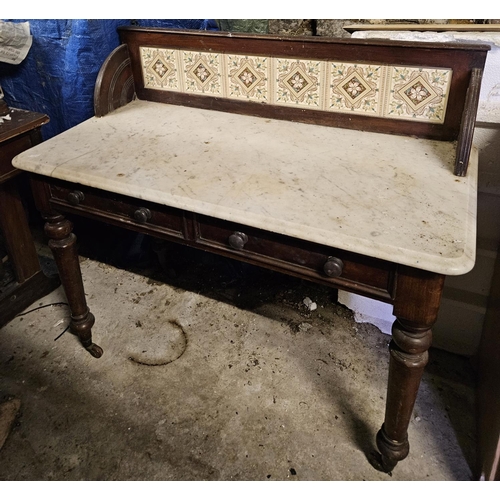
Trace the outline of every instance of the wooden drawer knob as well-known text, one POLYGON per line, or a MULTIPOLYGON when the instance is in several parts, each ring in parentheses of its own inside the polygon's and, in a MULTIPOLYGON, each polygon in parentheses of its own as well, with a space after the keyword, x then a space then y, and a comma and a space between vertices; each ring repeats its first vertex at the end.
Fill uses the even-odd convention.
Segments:
POLYGON ((80 204, 85 198, 84 193, 78 190, 77 190, 70 192, 67 196, 67 200, 71 205, 76 206, 80 204))
POLYGON ((135 221, 143 223, 148 221, 152 216, 150 210, 147 208, 138 208, 134 213, 133 217, 135 221))
POLYGON ((248 242, 248 238, 247 235, 241 232, 234 232, 229 238, 229 245, 234 249, 239 250, 243 249, 244 245, 248 242))
POLYGON ((335 257, 328 257, 328 258, 323 267, 324 273, 329 277, 338 277, 342 274, 343 270, 343 261, 335 257))

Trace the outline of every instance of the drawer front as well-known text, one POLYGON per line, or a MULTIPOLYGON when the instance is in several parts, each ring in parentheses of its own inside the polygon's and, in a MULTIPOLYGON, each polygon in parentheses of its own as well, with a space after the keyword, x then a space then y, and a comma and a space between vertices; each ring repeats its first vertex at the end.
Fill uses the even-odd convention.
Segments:
POLYGON ((388 300, 392 295, 396 265, 391 263, 316 244, 245 226, 197 215, 196 227, 197 243, 209 247, 219 248, 239 255, 250 261, 259 261, 277 269, 288 270, 308 278, 355 291, 364 291, 371 295, 388 300))
POLYGON ((112 223, 138 230, 142 230, 147 233, 171 236, 184 239, 186 232, 185 218, 183 211, 133 198, 82 186, 57 181, 51 182, 50 187, 51 203, 75 213, 80 213, 102 219, 112 223))

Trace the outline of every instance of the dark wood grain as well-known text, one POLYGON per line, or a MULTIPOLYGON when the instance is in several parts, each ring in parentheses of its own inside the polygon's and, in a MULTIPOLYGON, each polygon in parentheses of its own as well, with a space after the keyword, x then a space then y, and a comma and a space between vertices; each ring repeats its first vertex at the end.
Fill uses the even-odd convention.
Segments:
POLYGON ((120 45, 106 58, 98 74, 94 91, 94 108, 95 116, 101 117, 114 110, 128 103, 134 98, 135 91, 127 45, 120 45))
POLYGON ((460 133, 458 138, 457 151, 454 174, 458 176, 466 176, 472 145, 475 123, 479 101, 480 90, 481 88, 482 68, 474 68, 472 74, 467 94, 462 117, 460 133))
POLYGON ((5 120, 0 126, 0 183, 19 175, 20 171, 14 168, 11 162, 14 157, 29 148, 41 142, 41 126, 48 123, 49 119, 46 115, 39 113, 11 108, 10 116, 12 120, 5 120))
POLYGON ((15 282, 9 283, 2 291, 0 298, 0 327, 5 325, 16 317, 20 313, 41 298, 47 295, 54 290, 61 284, 58 276, 46 276, 41 269, 35 273, 27 280, 21 283, 15 282))
POLYGON ((37 142, 33 141, 30 133, 25 133, 4 141, 0 143, 1 144, 0 151, 0 182, 4 182, 20 174, 20 171, 13 167, 12 163, 12 159, 17 155, 29 148, 37 142))
POLYGON ((16 278, 19 283, 23 283, 40 270, 40 266, 37 254, 27 220, 25 210, 16 185, 13 180, 0 185, 0 226, 3 232, 9 258, 13 265, 16 278))
POLYGON ((214 252, 221 252, 235 258, 300 277, 307 280, 350 291, 381 300, 390 302, 393 291, 393 277, 396 266, 387 262, 334 248, 316 244, 270 232, 205 216, 198 215, 195 219, 196 229, 196 242, 214 252), (335 278, 327 276, 322 269, 330 256, 341 259, 343 263, 343 270, 340 276, 335 278), (236 232, 242 232, 249 238, 241 250, 232 249, 229 244, 229 237, 236 232))
POLYGON ((51 181, 49 189, 50 193, 51 207, 70 213, 84 214, 89 217, 111 223, 118 226, 133 230, 139 230, 145 233, 161 237, 171 236, 177 239, 184 239, 185 227, 184 212, 175 208, 158 205, 142 200, 83 186, 78 186, 59 181, 51 181), (145 222, 138 222, 134 217, 135 212, 142 208, 147 208, 151 214, 151 219, 145 222), (84 199, 76 205, 68 202, 68 195, 76 189, 83 193, 84 199))
POLYGON ((12 139, 19 135, 29 132, 49 122, 49 117, 46 115, 41 113, 17 109, 18 108, 10 108, 11 110, 10 114, 11 120, 5 120, 0 126, 0 140, 1 142, 12 139))

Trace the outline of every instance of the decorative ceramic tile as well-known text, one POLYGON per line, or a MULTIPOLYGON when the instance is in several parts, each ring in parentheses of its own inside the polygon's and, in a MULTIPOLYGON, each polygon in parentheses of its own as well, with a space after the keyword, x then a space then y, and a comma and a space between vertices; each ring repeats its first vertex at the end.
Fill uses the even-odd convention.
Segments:
POLYGON ((366 65, 332 62, 330 65, 331 89, 329 107, 330 111, 380 115, 380 86, 383 72, 386 69, 381 66, 366 65))
POLYGON ((183 51, 182 57, 184 84, 185 91, 189 92, 222 96, 222 79, 220 70, 222 55, 217 53, 207 53, 183 51))
POLYGON ((228 92, 227 96, 230 98, 243 99, 267 103, 269 99, 268 74, 268 58, 236 55, 226 55, 226 63, 228 78, 228 92))
POLYGON ((360 64, 346 62, 292 59, 275 57, 266 57, 141 47, 141 57, 145 88, 201 94, 279 105, 322 110, 326 112, 357 114, 395 119, 444 123, 452 71, 445 68, 425 68, 360 64))
POLYGON ((274 99, 276 104, 293 105, 301 107, 308 107, 321 108, 321 76, 323 65, 322 61, 309 60, 311 61, 300 60, 276 59, 275 64, 276 65, 275 72, 276 89, 274 99))
POLYGON ((177 54, 175 50, 166 49, 150 48, 141 47, 140 54, 144 77, 144 83, 146 88, 158 88, 179 91, 180 87, 178 65, 177 54))
POLYGON ((410 119, 421 121, 428 121, 440 123, 444 121, 452 70, 444 69, 438 69, 403 67, 391 67, 388 103, 384 115, 391 118, 410 119))

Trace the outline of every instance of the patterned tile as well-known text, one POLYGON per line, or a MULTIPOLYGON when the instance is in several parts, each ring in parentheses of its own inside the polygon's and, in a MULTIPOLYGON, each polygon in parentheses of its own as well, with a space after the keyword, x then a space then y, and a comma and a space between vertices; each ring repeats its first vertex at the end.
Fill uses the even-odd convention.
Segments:
POLYGON ((228 98, 251 100, 265 103, 269 101, 269 88, 268 84, 269 76, 268 58, 234 55, 226 55, 226 63, 228 78, 228 98))
POLYGON ((392 118, 409 119, 420 121, 427 121, 439 123, 443 123, 445 114, 452 70, 442 69, 414 68, 410 67, 391 67, 390 72, 390 82, 388 86, 388 104, 383 116, 392 118))
POLYGON ((182 56, 184 90, 188 92, 213 95, 222 96, 222 78, 220 69, 222 57, 222 54, 183 51, 182 56))
POLYGON ((167 49, 146 48, 142 47, 140 52, 145 84, 145 88, 158 88, 177 91, 180 90, 178 64, 176 51, 167 49))
POLYGON ((380 115, 380 86, 384 68, 380 66, 374 66, 332 62, 330 65, 331 89, 329 107, 331 111, 380 115))
POLYGON ((358 114, 387 118, 438 123, 444 122, 452 71, 445 68, 425 68, 362 64, 345 62, 310 60, 190 51, 161 48, 141 47, 140 51, 145 88, 201 94, 279 105, 322 110, 326 112, 358 114))
POLYGON ((321 108, 321 71, 323 65, 321 61, 312 61, 281 59, 276 59, 275 64, 275 75, 276 89, 274 99, 276 104, 292 105, 302 107, 308 107, 321 108))

